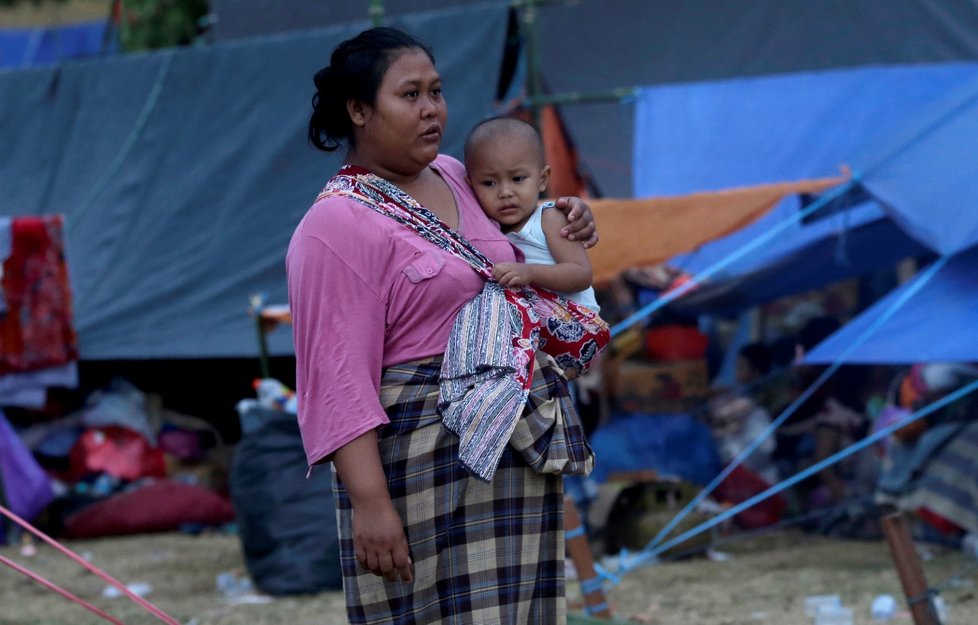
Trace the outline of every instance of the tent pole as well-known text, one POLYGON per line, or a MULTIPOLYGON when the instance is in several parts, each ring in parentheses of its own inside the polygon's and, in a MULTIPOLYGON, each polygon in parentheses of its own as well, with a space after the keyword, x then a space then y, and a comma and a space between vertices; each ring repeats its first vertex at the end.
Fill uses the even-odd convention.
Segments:
POLYGON ((932 596, 928 587, 923 569, 902 513, 897 512, 886 516, 882 519, 882 525, 907 602, 915 625, 941 625, 937 615, 932 596))
POLYGON ((632 96, 638 91, 636 87, 622 87, 604 91, 585 92, 577 91, 554 94, 539 94, 527 96, 531 103, 540 106, 551 104, 570 104, 615 101, 619 101, 632 96))
POLYGON ((368 13, 372 27, 377 27, 381 26, 384 15, 384 5, 383 0, 370 0, 369 4, 368 13))
POLYGON ((537 19, 537 0, 527 0, 519 4, 523 9, 522 13, 523 33, 526 42, 528 79, 527 86, 528 100, 532 125, 540 131, 540 105, 537 100, 542 93, 539 65, 539 48, 538 33, 536 25, 537 19))

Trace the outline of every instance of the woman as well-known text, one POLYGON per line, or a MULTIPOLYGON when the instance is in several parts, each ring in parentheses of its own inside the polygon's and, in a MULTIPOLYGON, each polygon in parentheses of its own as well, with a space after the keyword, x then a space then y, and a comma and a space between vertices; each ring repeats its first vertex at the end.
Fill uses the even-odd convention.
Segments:
MULTIPOLYGON (((437 411, 439 366, 457 312, 483 289, 484 279, 458 257, 433 244, 381 211, 396 201, 417 202, 495 262, 516 260, 514 249, 496 225, 485 217, 465 180, 462 164, 438 153, 448 111, 430 52, 414 38, 393 29, 375 28, 337 46, 329 66, 317 73, 310 137, 314 145, 329 152, 347 143, 346 163, 296 229, 286 260, 296 349, 299 419, 309 464, 333 461, 344 585, 351 623, 555 623, 564 621, 563 584, 562 489, 560 475, 535 473, 520 455, 506 448, 491 483, 473 479, 458 462, 458 438, 441 426, 437 411), (354 192, 352 180, 372 179, 377 185, 354 192)), ((597 240, 590 213, 579 200, 564 198, 557 204, 569 212, 569 237, 593 245, 597 240)))

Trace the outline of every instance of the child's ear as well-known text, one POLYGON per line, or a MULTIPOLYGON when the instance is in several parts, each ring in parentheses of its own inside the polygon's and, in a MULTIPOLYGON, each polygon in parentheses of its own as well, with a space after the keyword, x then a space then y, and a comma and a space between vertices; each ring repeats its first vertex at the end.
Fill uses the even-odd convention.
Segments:
POLYGON ((545 191, 548 185, 551 168, 548 165, 543 167, 541 171, 540 178, 540 185, 539 190, 542 194, 545 191))

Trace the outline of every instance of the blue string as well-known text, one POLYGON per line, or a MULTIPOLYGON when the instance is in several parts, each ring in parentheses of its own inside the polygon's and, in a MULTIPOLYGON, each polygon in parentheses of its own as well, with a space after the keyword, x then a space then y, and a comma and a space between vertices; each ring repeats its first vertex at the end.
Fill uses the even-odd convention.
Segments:
POLYGON ((583 525, 581 525, 574 529, 569 531, 565 532, 565 539, 567 540, 586 535, 585 534, 585 529, 583 525))
POLYGON ((883 428, 849 447, 838 452, 739 504, 730 508, 721 514, 691 529, 651 551, 644 550, 622 564, 622 572, 633 569, 645 562, 654 559, 664 551, 693 537, 723 522, 741 512, 836 463, 862 450, 894 432, 954 402, 978 389, 978 380, 976 380, 897 422, 883 428))
POLYGON ((594 592, 603 590, 603 580, 599 577, 594 577, 580 582, 582 592, 589 594, 594 592))
POLYGON ((599 563, 595 562, 593 566, 596 572, 601 579, 608 581, 614 585, 620 584, 620 578, 610 572, 601 565, 599 563))
POLYGON ((602 602, 593 606, 585 606, 585 612, 590 615, 592 615, 598 612, 607 611, 609 608, 607 602, 602 602))
POLYGON ((831 366, 827 369, 746 447, 651 540, 646 549, 654 547, 741 464, 779 427, 805 403, 844 363, 851 354, 882 327, 886 322, 931 280, 948 261, 949 257, 941 257, 923 272, 913 284, 907 289, 850 345, 842 353, 831 366))
POLYGON ((786 228, 810 215, 835 199, 842 196, 856 185, 861 178, 857 172, 849 181, 837 187, 814 202, 755 238, 747 244, 718 261, 676 289, 668 292, 640 309, 611 328, 612 338, 663 307, 681 297, 710 277, 767 243, 786 228))

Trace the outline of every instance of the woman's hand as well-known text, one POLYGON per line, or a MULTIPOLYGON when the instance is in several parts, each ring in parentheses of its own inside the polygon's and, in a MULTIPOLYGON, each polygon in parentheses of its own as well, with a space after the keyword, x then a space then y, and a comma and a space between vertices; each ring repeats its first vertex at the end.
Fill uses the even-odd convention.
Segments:
POLYGON ((339 479, 346 487, 353 509, 351 529, 355 555, 359 563, 367 570, 390 581, 404 580, 409 582, 413 579, 408 544, 401 519, 390 497, 382 464, 380 460, 376 432, 371 430, 364 433, 337 450, 333 457, 333 465, 339 479))
POLYGON ((404 533, 401 519, 389 499, 382 498, 376 502, 366 503, 354 507, 352 522, 354 548, 357 559, 362 566, 378 576, 382 576, 388 581, 412 581, 412 574, 408 543, 404 533))
POLYGON ((585 248, 594 247, 598 242, 599 238, 591 211, 587 204, 581 198, 570 196, 572 197, 559 197, 554 204, 567 217, 568 225, 561 229, 561 235, 573 241, 582 241, 585 248))

